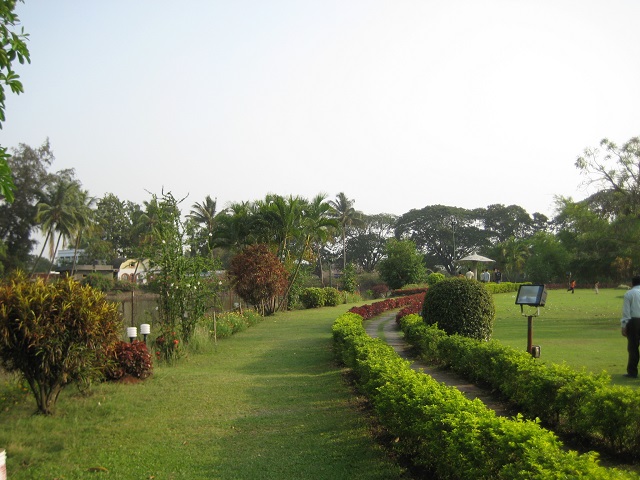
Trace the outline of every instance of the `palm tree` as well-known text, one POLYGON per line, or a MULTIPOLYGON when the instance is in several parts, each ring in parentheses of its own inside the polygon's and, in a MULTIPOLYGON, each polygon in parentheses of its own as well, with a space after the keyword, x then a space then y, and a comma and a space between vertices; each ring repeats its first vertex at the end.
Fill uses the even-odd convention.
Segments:
POLYGON ((62 238, 69 238, 76 227, 80 184, 67 173, 62 173, 56 179, 49 189, 44 194, 37 206, 36 220, 42 230, 47 232, 41 252, 33 268, 32 273, 43 255, 45 247, 49 244, 51 262, 53 262, 62 238), (57 232, 58 237, 54 248, 54 237, 57 232))
POLYGON ((83 234, 88 227, 90 227, 93 221, 94 212, 91 208, 95 202, 95 197, 90 197, 88 191, 84 190, 77 190, 78 197, 76 201, 75 221, 74 230, 75 239, 73 263, 71 273, 72 277, 74 274, 77 262, 77 254, 83 234))
POLYGON ((216 219, 218 230, 218 240, 219 244, 232 250, 237 250, 243 246, 253 243, 254 236, 252 232, 251 226, 254 220, 254 207, 248 202, 240 202, 231 204, 217 215, 216 219))
POLYGON ((502 262, 504 266, 504 270, 510 280, 515 281, 516 274, 523 271, 527 259, 530 255, 529 245, 523 240, 519 240, 512 236, 502 243, 498 244, 499 253, 502 258, 502 262))
POLYGON ((346 232, 348 226, 358 226, 362 224, 362 213, 354 209, 353 204, 354 206, 355 201, 347 198, 343 192, 341 192, 337 195, 336 200, 327 202, 334 209, 334 216, 338 221, 340 225, 343 253, 343 269, 346 268, 346 232))
POLYGON ((212 256, 215 243, 215 237, 217 225, 216 215, 217 205, 217 200, 211 198, 208 194, 202 203, 196 202, 192 207, 192 209, 188 217, 203 228, 206 239, 206 244, 209 256, 212 256))
POLYGON ((322 250, 330 239, 334 238, 334 232, 338 230, 340 226, 338 220, 332 216, 333 210, 331 206, 326 200, 326 194, 319 194, 308 204, 303 221, 308 235, 309 248, 316 252, 322 285, 324 286, 324 282, 322 258, 321 254, 322 250))

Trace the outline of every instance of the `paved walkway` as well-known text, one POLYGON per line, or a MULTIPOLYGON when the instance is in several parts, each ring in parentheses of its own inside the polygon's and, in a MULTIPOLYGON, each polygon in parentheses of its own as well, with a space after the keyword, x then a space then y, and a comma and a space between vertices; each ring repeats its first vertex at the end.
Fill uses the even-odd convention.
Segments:
POLYGON ((494 396, 490 392, 475 385, 448 370, 436 367, 411 357, 411 346, 404 340, 404 336, 395 320, 397 311, 391 311, 364 322, 365 331, 373 338, 379 337, 392 347, 403 358, 411 362, 411 367, 431 376, 436 380, 449 386, 457 388, 468 398, 472 400, 478 398, 489 408, 494 410, 498 415, 510 417, 515 415, 514 411, 509 409, 507 404, 494 396))

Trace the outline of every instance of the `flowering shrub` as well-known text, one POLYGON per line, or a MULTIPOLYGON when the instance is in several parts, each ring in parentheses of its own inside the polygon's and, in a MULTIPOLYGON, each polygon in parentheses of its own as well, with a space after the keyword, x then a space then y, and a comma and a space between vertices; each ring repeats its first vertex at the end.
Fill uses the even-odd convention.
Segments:
POLYGON ((183 352, 182 353, 181 345, 177 333, 174 331, 170 331, 163 328, 160 334, 153 343, 157 359, 168 363, 172 363, 182 356, 183 352))
POLYGON ((126 376, 130 376, 141 379, 148 378, 152 372, 152 365, 151 356, 145 343, 137 340, 132 343, 122 342, 118 342, 115 346, 114 350, 115 362, 106 370, 105 375, 108 380, 117 380, 126 376))

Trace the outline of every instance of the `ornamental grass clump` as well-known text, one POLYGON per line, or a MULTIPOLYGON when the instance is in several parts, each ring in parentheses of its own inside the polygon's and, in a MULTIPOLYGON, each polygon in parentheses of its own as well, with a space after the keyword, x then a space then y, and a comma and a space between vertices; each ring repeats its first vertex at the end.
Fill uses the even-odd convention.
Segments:
POLYGON ((20 373, 27 383, 36 400, 38 411, 44 414, 51 414, 58 397, 63 388, 72 383, 87 386, 93 381, 103 377, 103 373, 111 360, 109 352, 113 352, 123 327, 122 320, 116 304, 107 301, 103 293, 68 278, 49 283, 41 279, 31 281, 23 274, 17 273, 0 285, 0 363, 7 371, 20 373))

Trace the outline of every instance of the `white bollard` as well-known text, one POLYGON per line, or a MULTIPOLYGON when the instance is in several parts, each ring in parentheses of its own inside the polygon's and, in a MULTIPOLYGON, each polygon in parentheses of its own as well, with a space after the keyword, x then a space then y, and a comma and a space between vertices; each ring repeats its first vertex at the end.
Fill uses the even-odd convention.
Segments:
POLYGON ((6 452, 4 449, 0 449, 0 480, 5 480, 7 479, 6 468, 6 452))

